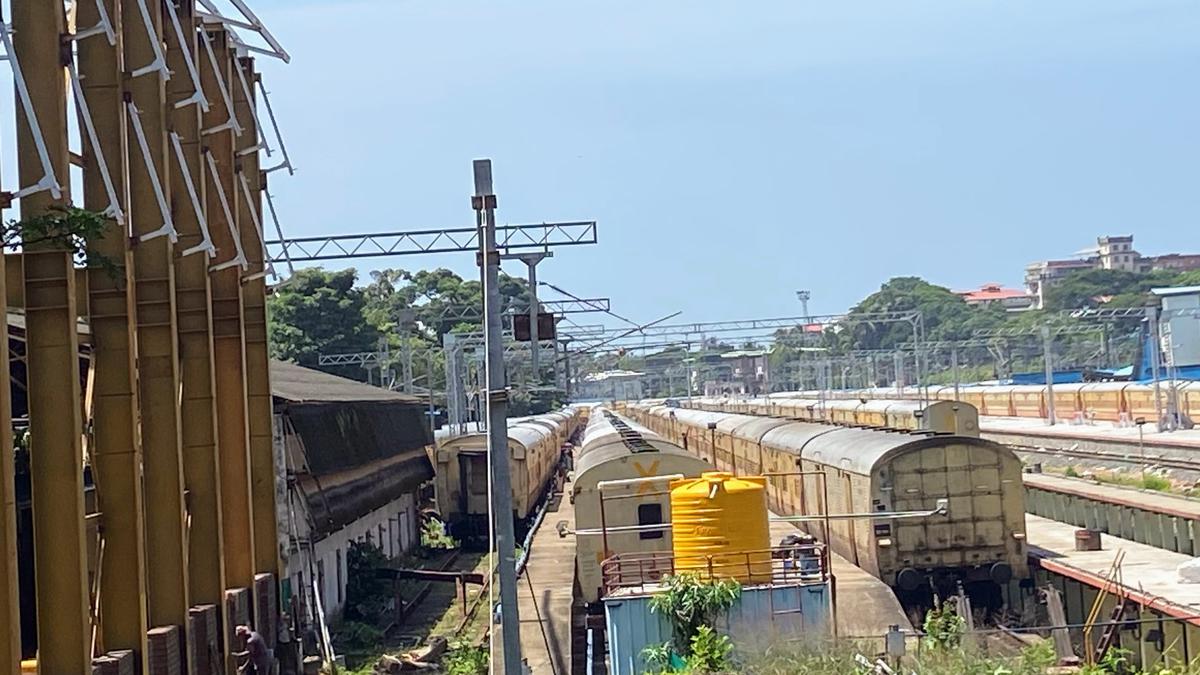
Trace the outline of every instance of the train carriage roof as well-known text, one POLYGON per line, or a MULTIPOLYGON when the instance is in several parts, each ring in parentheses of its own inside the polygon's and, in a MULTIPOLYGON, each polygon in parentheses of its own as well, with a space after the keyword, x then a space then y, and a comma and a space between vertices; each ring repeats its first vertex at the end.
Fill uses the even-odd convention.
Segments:
MULTIPOLYGON (((514 418, 509 420, 508 432, 507 436, 510 444, 515 442, 528 449, 547 438, 552 434, 551 428, 545 424, 534 421, 528 421, 532 418, 514 418)), ((447 427, 440 428, 434 432, 435 443, 440 447, 450 445, 477 446, 486 446, 487 438, 487 433, 476 421, 468 424, 466 433, 460 433, 458 429, 447 427)))
POLYGON ((701 410, 680 408, 676 409, 672 408, 664 408, 663 410, 651 411, 661 417, 669 416, 668 411, 673 412, 676 419, 683 423, 699 426, 705 426, 710 422, 714 422, 718 423, 728 417, 729 413, 714 412, 701 410))
POLYGON ((830 425, 801 422, 790 422, 769 431, 761 437, 761 442, 765 445, 799 454, 808 442, 820 436, 844 428, 830 425))
MULTIPOLYGON (((584 432, 580 441, 579 447, 581 452, 585 452, 591 447, 621 438, 620 432, 601 414, 594 414, 584 432)), ((624 420, 630 429, 640 434, 647 440, 657 439, 661 438, 658 434, 631 420, 624 420)))
POLYGON ((622 418, 629 431, 635 432, 644 443, 626 443, 627 437, 622 434, 602 412, 597 411, 592 417, 576 452, 574 481, 577 486, 588 482, 587 475, 591 470, 609 462, 636 455, 646 455, 647 462, 661 462, 666 457, 670 457, 669 466, 659 466, 658 472, 663 475, 677 472, 681 469, 696 473, 713 468, 709 464, 636 422, 622 418))
POLYGON ((910 433, 847 427, 836 427, 798 422, 772 429, 763 438, 763 443, 772 447, 791 451, 807 461, 831 466, 863 475, 870 475, 881 464, 905 452, 940 445, 968 445, 981 446, 1005 452, 1012 452, 993 442, 973 437, 938 434, 910 433))
POLYGON ((790 423, 786 420, 766 417, 755 417, 747 421, 743 421, 735 426, 731 431, 732 435, 757 443, 761 440, 763 436, 771 430, 778 427, 790 423))
POLYGON ((582 483, 589 471, 608 462, 625 457, 644 455, 650 463, 656 458, 665 455, 680 456, 695 459, 711 469, 711 465, 672 443, 663 439, 656 437, 647 439, 647 449, 636 452, 618 438, 608 442, 594 444, 589 450, 577 456, 574 467, 574 483, 582 483))

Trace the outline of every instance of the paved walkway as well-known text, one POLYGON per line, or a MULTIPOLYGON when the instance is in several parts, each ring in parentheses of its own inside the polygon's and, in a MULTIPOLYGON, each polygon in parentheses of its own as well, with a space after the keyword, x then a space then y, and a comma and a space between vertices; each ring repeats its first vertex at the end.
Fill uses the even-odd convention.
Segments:
MULTIPOLYGON (((1110 422, 1096 422, 1092 424, 1071 424, 1064 421, 1050 427, 1044 419, 983 416, 980 420, 980 431, 984 434, 1017 434, 1041 437, 1048 439, 1079 440, 1098 442, 1138 443, 1139 438, 1138 428, 1133 425, 1122 427, 1110 422)), ((1146 424, 1143 428, 1144 443, 1147 447, 1160 446, 1191 448, 1200 448, 1200 428, 1170 432, 1158 432, 1153 424, 1146 424)))
POLYGON ((1191 557, 1104 534, 1102 538, 1102 551, 1074 551, 1076 527, 1033 515, 1026 515, 1026 528, 1031 556, 1038 558, 1042 567, 1096 586, 1103 584, 1113 561, 1119 551, 1125 551, 1122 574, 1127 593, 1138 602, 1167 614, 1200 624, 1200 619, 1195 618, 1200 610, 1200 584, 1181 583, 1176 568, 1191 557))
POLYGON ((574 526, 574 506, 566 496, 554 497, 542 523, 533 537, 528 561, 519 581, 518 595, 520 614, 521 652, 533 675, 571 675, 572 614, 574 574, 575 536, 559 538, 556 527, 559 521, 567 521, 569 526, 574 526))

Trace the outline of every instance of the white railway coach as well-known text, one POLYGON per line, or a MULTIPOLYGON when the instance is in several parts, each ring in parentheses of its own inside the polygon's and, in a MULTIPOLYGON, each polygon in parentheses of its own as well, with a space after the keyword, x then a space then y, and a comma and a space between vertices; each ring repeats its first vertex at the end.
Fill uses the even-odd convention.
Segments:
MULTIPOLYGON (((693 477, 714 469, 712 465, 637 423, 624 421, 601 408, 592 409, 588 425, 575 452, 575 467, 572 490, 577 530, 588 531, 635 525, 652 525, 670 522, 670 499, 665 481, 616 486, 604 492, 603 515, 598 487, 599 482, 674 475, 693 477)), ((606 535, 578 534, 576 538, 576 568, 582 600, 589 603, 599 601, 603 583, 600 564, 606 558, 617 554, 668 551, 673 547, 670 530, 652 531, 616 531, 606 535)))

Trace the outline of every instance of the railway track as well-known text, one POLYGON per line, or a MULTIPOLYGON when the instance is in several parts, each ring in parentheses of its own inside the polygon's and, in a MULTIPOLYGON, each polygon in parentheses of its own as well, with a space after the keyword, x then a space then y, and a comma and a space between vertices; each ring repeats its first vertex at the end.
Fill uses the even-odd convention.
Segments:
POLYGON ((1006 443, 1010 448, 1019 453, 1075 458, 1081 460, 1127 464, 1140 467, 1144 465, 1188 471, 1200 475, 1200 460, 1190 460, 1153 454, 1136 454, 1082 450, 1074 448, 1035 446, 1022 444, 1006 443))

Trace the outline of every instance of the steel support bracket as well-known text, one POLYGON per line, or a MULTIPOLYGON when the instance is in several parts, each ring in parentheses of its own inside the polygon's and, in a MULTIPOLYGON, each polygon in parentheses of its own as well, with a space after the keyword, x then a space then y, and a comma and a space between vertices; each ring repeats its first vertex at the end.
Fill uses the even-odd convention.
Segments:
POLYGON ((495 195, 485 195, 481 196, 472 196, 471 198, 472 208, 477 211, 487 208, 493 209, 497 208, 497 200, 495 195))
POLYGON ((509 399, 509 394, 508 389, 502 389, 500 390, 493 390, 488 392, 488 402, 495 404, 506 403, 509 399))

